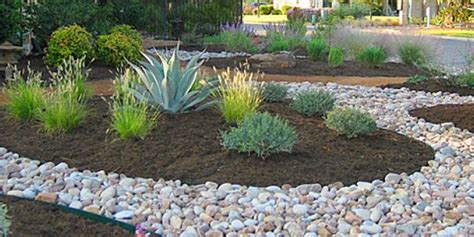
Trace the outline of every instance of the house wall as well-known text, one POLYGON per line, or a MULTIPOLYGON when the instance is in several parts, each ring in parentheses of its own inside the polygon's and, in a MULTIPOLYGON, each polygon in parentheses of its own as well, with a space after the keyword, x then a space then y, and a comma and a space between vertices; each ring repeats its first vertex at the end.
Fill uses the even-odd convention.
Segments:
POLYGON ((302 8, 312 8, 317 6, 318 0, 274 0, 273 2, 274 8, 279 9, 280 9, 285 5, 302 8))

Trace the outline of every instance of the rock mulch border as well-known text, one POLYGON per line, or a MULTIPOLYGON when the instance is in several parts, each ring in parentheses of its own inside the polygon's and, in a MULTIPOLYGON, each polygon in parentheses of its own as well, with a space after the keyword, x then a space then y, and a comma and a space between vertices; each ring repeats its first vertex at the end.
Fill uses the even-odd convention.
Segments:
POLYGON ((333 84, 289 83, 291 95, 301 90, 316 89, 325 89, 335 93, 338 106, 353 106, 370 113, 376 119, 379 127, 396 131, 424 142, 432 146, 436 152, 434 159, 414 174, 388 174, 384 180, 375 180, 344 187, 339 182, 323 187, 317 183, 292 187, 288 186, 250 187, 227 183, 219 185, 211 182, 193 186, 183 184, 178 180, 172 181, 131 178, 115 173, 80 171, 65 164, 41 163, 0 148, 0 177, 1 193, 55 203, 99 214, 132 224, 139 224, 144 229, 168 236, 236 236, 240 233, 255 233, 259 236, 305 236, 356 235, 417 236, 433 234, 440 236, 466 236, 474 234, 474 135, 468 131, 457 128, 451 123, 433 124, 411 117, 408 111, 415 108, 445 104, 455 104, 474 103, 474 97, 461 97, 457 94, 416 92, 405 89, 398 90, 333 84))

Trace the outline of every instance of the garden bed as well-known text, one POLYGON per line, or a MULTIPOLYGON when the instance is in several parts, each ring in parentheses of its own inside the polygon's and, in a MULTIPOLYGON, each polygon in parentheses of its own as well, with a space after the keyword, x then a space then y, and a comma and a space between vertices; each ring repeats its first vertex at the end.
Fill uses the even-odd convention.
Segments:
MULTIPOLYGON (((276 67, 260 69, 253 67, 250 70, 259 71, 267 74, 302 75, 308 75, 312 76, 316 75, 337 76, 349 76, 372 77, 376 76, 393 77, 407 77, 411 75, 423 75, 427 73, 417 67, 396 63, 386 63, 377 68, 370 67, 358 62, 352 61, 347 61, 339 67, 335 68, 329 67, 327 61, 314 61, 308 58, 296 58, 296 66, 292 68, 284 68, 276 67)), ((204 64, 205 66, 214 67, 221 69, 229 67, 235 67, 245 63, 248 57, 233 57, 231 58, 214 58, 210 59, 204 64)), ((251 64, 254 62, 250 61, 248 62, 251 64)))
POLYGON ((292 154, 283 153, 274 155, 264 161, 252 155, 224 151, 220 144, 219 131, 229 128, 216 110, 207 110, 200 112, 176 115, 162 115, 152 133, 144 140, 125 141, 117 140, 115 135, 105 133, 110 126, 109 106, 102 99, 95 97, 89 104, 90 111, 84 122, 69 134, 50 136, 38 131, 40 125, 33 123, 24 124, 12 122, 4 109, 0 109, 0 129, 3 134, 0 138, 0 144, 25 156, 33 157, 42 161, 64 162, 81 170, 105 170, 111 172, 123 173, 129 176, 181 180, 186 183, 195 184, 211 181, 222 183, 226 182, 258 186, 313 183, 328 184, 340 181, 348 185, 362 180, 367 181, 384 178, 387 173, 415 172, 435 155, 433 150, 423 143, 387 130, 381 130, 369 135, 351 139, 339 136, 333 131, 325 127, 322 119, 304 117, 291 110, 286 103, 264 104, 261 109, 288 119, 297 130, 299 141, 292 154))
POLYGON ((422 118, 429 122, 437 124, 445 123, 449 122, 453 122, 456 127, 463 129, 467 129, 474 132, 474 104, 454 104, 452 105, 441 105, 430 107, 424 108, 420 108, 410 111, 410 115, 415 117, 422 118))
POLYGON ((430 92, 445 92, 456 93, 462 96, 474 95, 474 89, 460 87, 451 85, 449 81, 442 79, 431 79, 415 84, 407 83, 407 82, 400 84, 389 84, 382 87, 387 88, 399 89, 404 87, 412 90, 430 92))
POLYGON ((115 225, 97 222, 91 220, 65 211, 58 207, 51 204, 43 203, 7 196, 0 196, 0 202, 6 204, 12 225, 10 226, 11 236, 21 236, 25 237, 30 236, 135 236, 125 229, 115 225))

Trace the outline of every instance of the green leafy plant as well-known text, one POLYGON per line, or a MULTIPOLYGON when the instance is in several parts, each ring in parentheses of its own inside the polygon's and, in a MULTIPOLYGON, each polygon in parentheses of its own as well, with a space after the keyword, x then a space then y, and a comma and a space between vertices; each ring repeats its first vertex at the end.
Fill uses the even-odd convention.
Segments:
POLYGON ((90 57, 93 50, 93 46, 92 35, 83 28, 78 25, 71 25, 64 27, 60 28, 53 33, 48 43, 47 53, 46 58, 46 62, 51 65, 59 65, 63 60, 68 58, 72 56, 75 58, 90 57))
POLYGON ((135 44, 140 46, 141 48, 142 44, 142 39, 140 33, 130 25, 126 25, 122 24, 123 25, 117 25, 111 28, 110 34, 114 34, 118 33, 126 36, 135 44))
POLYGON ((336 101, 334 97, 331 93, 321 90, 308 90, 310 91, 299 92, 296 96, 290 106, 292 108, 301 114, 308 116, 318 115, 320 116, 325 115, 327 111, 332 110, 334 106, 336 101))
POLYGON ((362 62, 372 67, 377 67, 383 64, 386 58, 386 55, 383 48, 379 47, 368 47, 363 50, 357 55, 357 59, 362 62))
POLYGON ((142 48, 141 41, 139 42, 132 38, 126 35, 119 32, 115 32, 108 35, 102 35, 98 38, 96 43, 97 47, 97 57, 109 65, 120 66, 124 66, 128 62, 137 62, 141 58, 141 54, 142 48))
POLYGON ((147 61, 143 62, 139 65, 132 65, 140 79, 140 83, 133 83, 130 92, 139 100, 147 103, 159 109, 163 112, 172 113, 172 114, 186 112, 192 110, 201 110, 207 108, 215 103, 215 101, 210 101, 206 103, 202 104, 211 94, 214 90, 213 85, 208 85, 201 89, 192 91, 192 87, 197 79, 197 73, 203 62, 199 61, 202 55, 202 53, 191 58, 184 69, 181 69, 177 53, 179 49, 179 45, 170 58, 157 51, 157 54, 161 60, 161 63, 153 57, 143 54, 147 61))
POLYGON ((40 72, 36 72, 32 71, 28 67, 28 78, 25 79, 21 73, 22 72, 17 71, 14 75, 12 79, 8 81, 5 89, 5 93, 7 97, 8 103, 6 108, 10 115, 17 120, 26 121, 33 119, 36 111, 44 105, 44 90, 41 86, 41 79, 42 75, 40 72))
POLYGON ((461 74, 457 76, 457 81, 459 86, 460 85, 462 87, 474 88, 474 72, 467 72, 462 74, 461 74))
POLYGON ((241 153, 251 153, 253 152, 263 159, 275 153, 286 152, 291 152, 294 146, 297 142, 297 134, 294 128, 291 127, 287 121, 280 118, 272 116, 268 113, 255 113, 246 117, 240 122, 239 122, 237 127, 231 128, 230 131, 221 133, 222 137, 222 144, 225 149, 232 150, 236 150, 241 153))
POLYGON ((279 102, 283 101, 286 97, 288 93, 288 86, 282 84, 276 83, 266 83, 263 87, 262 94, 263 98, 267 101, 272 102, 279 102))
POLYGON ((122 74, 114 81, 116 90, 115 96, 113 97, 111 105, 110 105, 112 113, 112 125, 111 123, 112 130, 116 132, 120 139, 128 139, 132 137, 137 137, 143 139, 149 134, 155 125, 160 112, 152 111, 146 103, 138 101, 134 96, 130 94, 128 90, 133 82, 138 78, 130 69, 126 69, 123 74, 122 74))
POLYGON ((344 53, 342 49, 337 47, 335 48, 331 48, 329 51, 328 59, 328 63, 329 67, 335 68, 341 66, 344 62, 344 53))
POLYGON ((414 76, 410 76, 407 80, 407 83, 412 84, 419 84, 423 82, 428 80, 429 79, 425 76, 421 75, 412 75, 414 76))
POLYGON ((240 70, 237 67, 233 73, 229 69, 225 72, 219 75, 220 85, 219 89, 216 93, 216 97, 219 98, 218 108, 222 113, 227 123, 235 123, 241 120, 248 115, 256 112, 262 101, 260 92, 255 82, 253 73, 250 73, 245 70, 240 70))
POLYGON ((324 59, 322 58, 324 58, 326 53, 327 53, 328 47, 324 40, 320 39, 312 39, 307 45, 307 52, 310 58, 314 60, 324 59))
POLYGON ((327 114, 325 119, 325 123, 327 127, 336 131, 340 135, 344 135, 349 138, 353 138, 359 135, 367 134, 373 132, 377 129, 376 122, 367 114, 360 111, 356 109, 350 108, 340 108, 332 111, 327 114))
POLYGON ((268 51, 272 53, 278 52, 281 51, 289 51, 289 42, 286 40, 281 38, 279 39, 273 40, 268 47, 268 51))
POLYGON ((11 222, 11 218, 8 214, 8 210, 7 206, 3 203, 0 203, 0 234, 4 237, 5 237, 9 236, 10 232, 11 222))
POLYGON ((271 5, 260 5, 259 8, 260 14, 265 15, 269 15, 274 9, 275 8, 271 5))
POLYGON ((0 5, 0 42, 2 43, 7 40, 15 44, 19 44, 21 40, 18 33, 22 32, 22 15, 20 10, 22 1, 18 0, 10 0, 8 1, 3 1, 0 5))
POLYGON ((222 44, 226 46, 226 50, 236 52, 242 52, 253 53, 257 52, 257 47, 253 43, 250 37, 246 33, 242 32, 223 32, 217 35, 209 36, 204 38, 204 43, 209 44, 222 44))
POLYGON ((408 64, 406 65, 422 66, 427 64, 428 62, 428 58, 429 54, 425 51, 428 50, 422 46, 422 45, 410 42, 403 42, 398 48, 398 54, 403 63, 408 64))

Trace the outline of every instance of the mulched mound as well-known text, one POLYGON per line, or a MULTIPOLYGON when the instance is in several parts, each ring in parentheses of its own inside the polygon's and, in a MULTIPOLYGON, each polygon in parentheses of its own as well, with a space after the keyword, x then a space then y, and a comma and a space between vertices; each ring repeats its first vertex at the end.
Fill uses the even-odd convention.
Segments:
POLYGON ((65 162, 74 167, 96 171, 100 170, 121 173, 134 177, 180 180, 189 184, 196 184, 208 181, 262 186, 287 184, 296 185, 310 183, 328 184, 340 181, 347 185, 360 181, 370 181, 376 179, 383 179, 387 173, 415 172, 435 156, 432 148, 423 143, 387 130, 380 130, 372 134, 353 139, 338 136, 335 132, 327 128, 321 118, 303 117, 288 107, 287 103, 264 104, 261 109, 288 119, 297 130, 299 141, 291 154, 285 153, 277 154, 263 160, 251 155, 225 151, 220 144, 219 132, 228 128, 219 112, 213 109, 198 112, 175 115, 163 114, 159 119, 157 126, 145 140, 118 141, 115 135, 106 132, 110 124, 109 106, 101 98, 94 98, 89 103, 90 113, 79 127, 68 134, 56 136, 47 135, 39 131, 39 124, 13 122, 8 118, 4 108, 0 108, 0 144, 24 156, 44 161, 65 162))
POLYGON ((410 90, 430 92, 436 93, 437 92, 445 92, 456 93, 462 96, 474 95, 474 89, 467 88, 455 86, 451 85, 447 80, 435 79, 431 79, 418 84, 402 83, 404 84, 391 84, 383 86, 383 88, 388 88, 399 89, 404 87, 410 89, 410 90))
MULTIPOLYGON (((415 67, 397 63, 386 63, 379 67, 373 68, 361 63, 353 61, 346 61, 344 64, 337 68, 332 68, 328 66, 328 60, 316 61, 306 58, 297 58, 297 62, 295 68, 281 68, 277 67, 261 69, 259 71, 268 74, 298 75, 307 76, 349 76, 372 77, 376 76, 393 77, 403 77, 413 75, 424 75, 427 73, 422 70, 415 67)), ((204 65, 211 67, 215 67, 219 69, 223 69, 229 67, 233 68, 245 63, 248 59, 248 57, 233 57, 231 58, 218 58, 209 59, 204 65)), ((250 68, 255 72, 259 70, 256 67, 250 68)), ((250 61, 248 62, 251 64, 254 62, 250 61)))
POLYGON ((6 204, 8 209, 8 214, 11 218, 12 224, 10 228, 11 236, 33 237, 62 236, 135 236, 121 227, 109 224, 95 222, 86 218, 67 212, 53 205, 49 204, 31 201, 8 196, 0 196, 0 202, 6 204))
POLYGON ((439 124, 449 122, 454 122, 455 126, 462 129, 466 129, 474 132, 474 104, 459 104, 457 105, 440 105, 432 107, 424 108, 420 108, 410 111, 410 115, 416 117, 423 118, 427 121, 432 123, 439 124))

